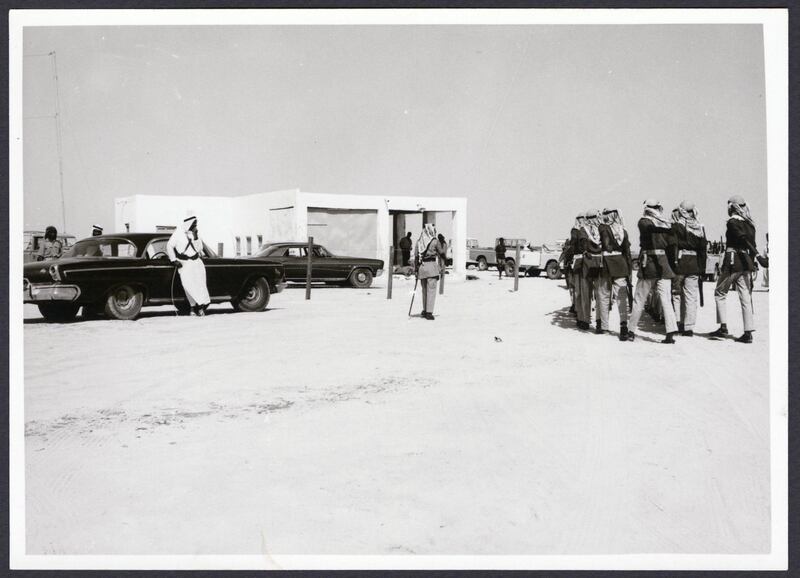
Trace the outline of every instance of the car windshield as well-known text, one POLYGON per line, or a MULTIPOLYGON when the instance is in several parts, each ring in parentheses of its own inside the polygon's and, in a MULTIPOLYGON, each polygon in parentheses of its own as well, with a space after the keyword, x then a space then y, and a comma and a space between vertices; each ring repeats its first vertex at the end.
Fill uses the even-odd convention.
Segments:
POLYGON ((95 257, 118 258, 127 258, 136 257, 137 253, 137 248, 133 243, 128 240, 120 238, 105 238, 103 239, 88 239, 82 240, 73 245, 64 253, 64 257, 73 257, 82 258, 95 257))

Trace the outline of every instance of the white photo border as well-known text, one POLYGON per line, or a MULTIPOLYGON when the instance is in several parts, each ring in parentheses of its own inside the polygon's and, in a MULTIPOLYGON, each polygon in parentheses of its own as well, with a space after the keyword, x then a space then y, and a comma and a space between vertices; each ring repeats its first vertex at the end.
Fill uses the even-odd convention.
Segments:
POLYGON ((784 9, 422 9, 226 10, 10 10, 9 15, 9 135, 10 171, 9 194, 9 434, 9 465, 10 565, 11 569, 207 569, 351 569, 644 570, 786 570, 788 566, 788 345, 788 254, 788 11, 784 9), (768 209, 773 267, 770 277, 769 349, 770 413, 771 551, 762 555, 719 555, 691 554, 476 556, 335 556, 293 555, 265 556, 31 555, 25 553, 24 357, 22 288, 19 282, 23 250, 23 187, 22 80, 23 34, 24 27, 125 25, 131 26, 204 25, 528 25, 761 24, 763 28, 766 101, 768 209))

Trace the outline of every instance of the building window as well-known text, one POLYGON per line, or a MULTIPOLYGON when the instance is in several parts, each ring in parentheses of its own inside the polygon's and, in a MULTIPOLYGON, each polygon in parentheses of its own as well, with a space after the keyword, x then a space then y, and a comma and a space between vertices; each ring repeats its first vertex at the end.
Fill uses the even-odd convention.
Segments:
POLYGON ((251 255, 252 253, 252 239, 249 235, 246 238, 246 249, 247 255, 251 255))
POLYGON ((237 257, 242 255, 241 254, 241 238, 239 237, 235 237, 235 249, 236 247, 235 253, 237 257))
POLYGON ((258 235, 257 237, 257 241, 258 245, 257 248, 260 248, 263 244, 263 239, 262 235, 258 235))
POLYGON ((224 247, 224 244, 220 242, 217 247, 217 253, 219 257, 222 257, 224 253, 223 251, 224 247))

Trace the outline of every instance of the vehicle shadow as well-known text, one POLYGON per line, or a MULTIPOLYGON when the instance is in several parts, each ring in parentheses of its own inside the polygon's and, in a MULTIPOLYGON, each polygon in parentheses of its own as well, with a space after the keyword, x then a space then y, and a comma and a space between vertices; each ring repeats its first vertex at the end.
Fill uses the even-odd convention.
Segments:
MULTIPOLYGON (((68 321, 49 321, 43 318, 30 318, 22 320, 24 325, 48 324, 58 324, 89 323, 101 321, 113 321, 105 317, 85 317, 79 314, 76 318, 68 321)), ((143 319, 177 317, 178 318, 187 318, 191 315, 178 315, 176 311, 161 310, 163 311, 146 311, 141 313, 134 321, 143 319)), ((248 312, 239 312, 233 309, 208 309, 205 316, 214 316, 234 314, 238 313, 245 314, 248 312)), ((269 307, 261 313, 283 310, 285 308, 277 307, 269 307)))

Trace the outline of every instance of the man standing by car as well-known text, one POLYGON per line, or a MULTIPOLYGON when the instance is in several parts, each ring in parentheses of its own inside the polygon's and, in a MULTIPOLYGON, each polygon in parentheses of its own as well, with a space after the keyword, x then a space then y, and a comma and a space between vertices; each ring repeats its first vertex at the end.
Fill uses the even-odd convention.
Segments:
POLYGON ((707 243, 704 226, 697 220, 697 212, 694 203, 684 200, 673 213, 673 232, 676 242, 677 255, 675 260, 676 268, 676 276, 673 280, 673 309, 678 320, 677 325, 681 335, 689 337, 693 336, 693 330, 696 320, 699 297, 700 276, 704 274, 706 269, 706 253, 707 243))
POLYGON ((424 225, 415 250, 415 260, 418 266, 417 271, 417 277, 421 283, 423 306, 422 317, 428 320, 434 320, 433 314, 437 290, 437 282, 441 272, 440 267, 440 260, 446 257, 446 249, 438 239, 435 227, 431 222, 424 225))
POLYGON ((57 259, 61 257, 63 250, 63 244, 58 238, 57 229, 53 226, 48 226, 46 228, 44 237, 41 242, 39 250, 37 254, 37 261, 52 259, 57 259))
POLYGON ((402 259, 402 266, 406 267, 409 265, 411 253, 412 246, 413 244, 411 239, 412 235, 411 231, 406 233, 408 234, 399 241, 399 247, 401 251, 402 259))
POLYGON ((498 242, 495 248, 496 259, 496 263, 499 274, 499 278, 502 279, 502 274, 505 268, 506 256, 506 247, 504 239, 502 237, 498 239, 498 242))
POLYGON ((742 196, 736 195, 728 199, 728 219, 726 227, 726 247, 715 291, 717 322, 721 325, 716 331, 710 334, 711 337, 724 337, 728 335, 727 325, 726 298, 731 285, 735 286, 738 294, 743 318, 744 332, 736 341, 743 343, 752 343, 754 327, 752 296, 752 275, 756 270, 754 260, 758 253, 755 242, 756 236, 755 225, 748 206, 742 196))
POLYGON ((206 272, 202 259, 203 243, 198 234, 196 217, 191 216, 184 220, 182 229, 176 229, 169 239, 166 248, 169 259, 178 269, 183 287, 192 310, 198 316, 204 316, 206 309, 210 303, 210 299, 206 284, 206 272))
POLYGON ((609 328, 609 314, 613 302, 617 300, 620 323, 619 340, 626 340, 628 332, 628 303, 627 282, 632 270, 632 262, 629 239, 621 217, 616 209, 607 208, 602 211, 602 222, 599 227, 602 248, 603 266, 597 290, 597 306, 600 316, 600 325, 599 332, 607 332, 609 328))

